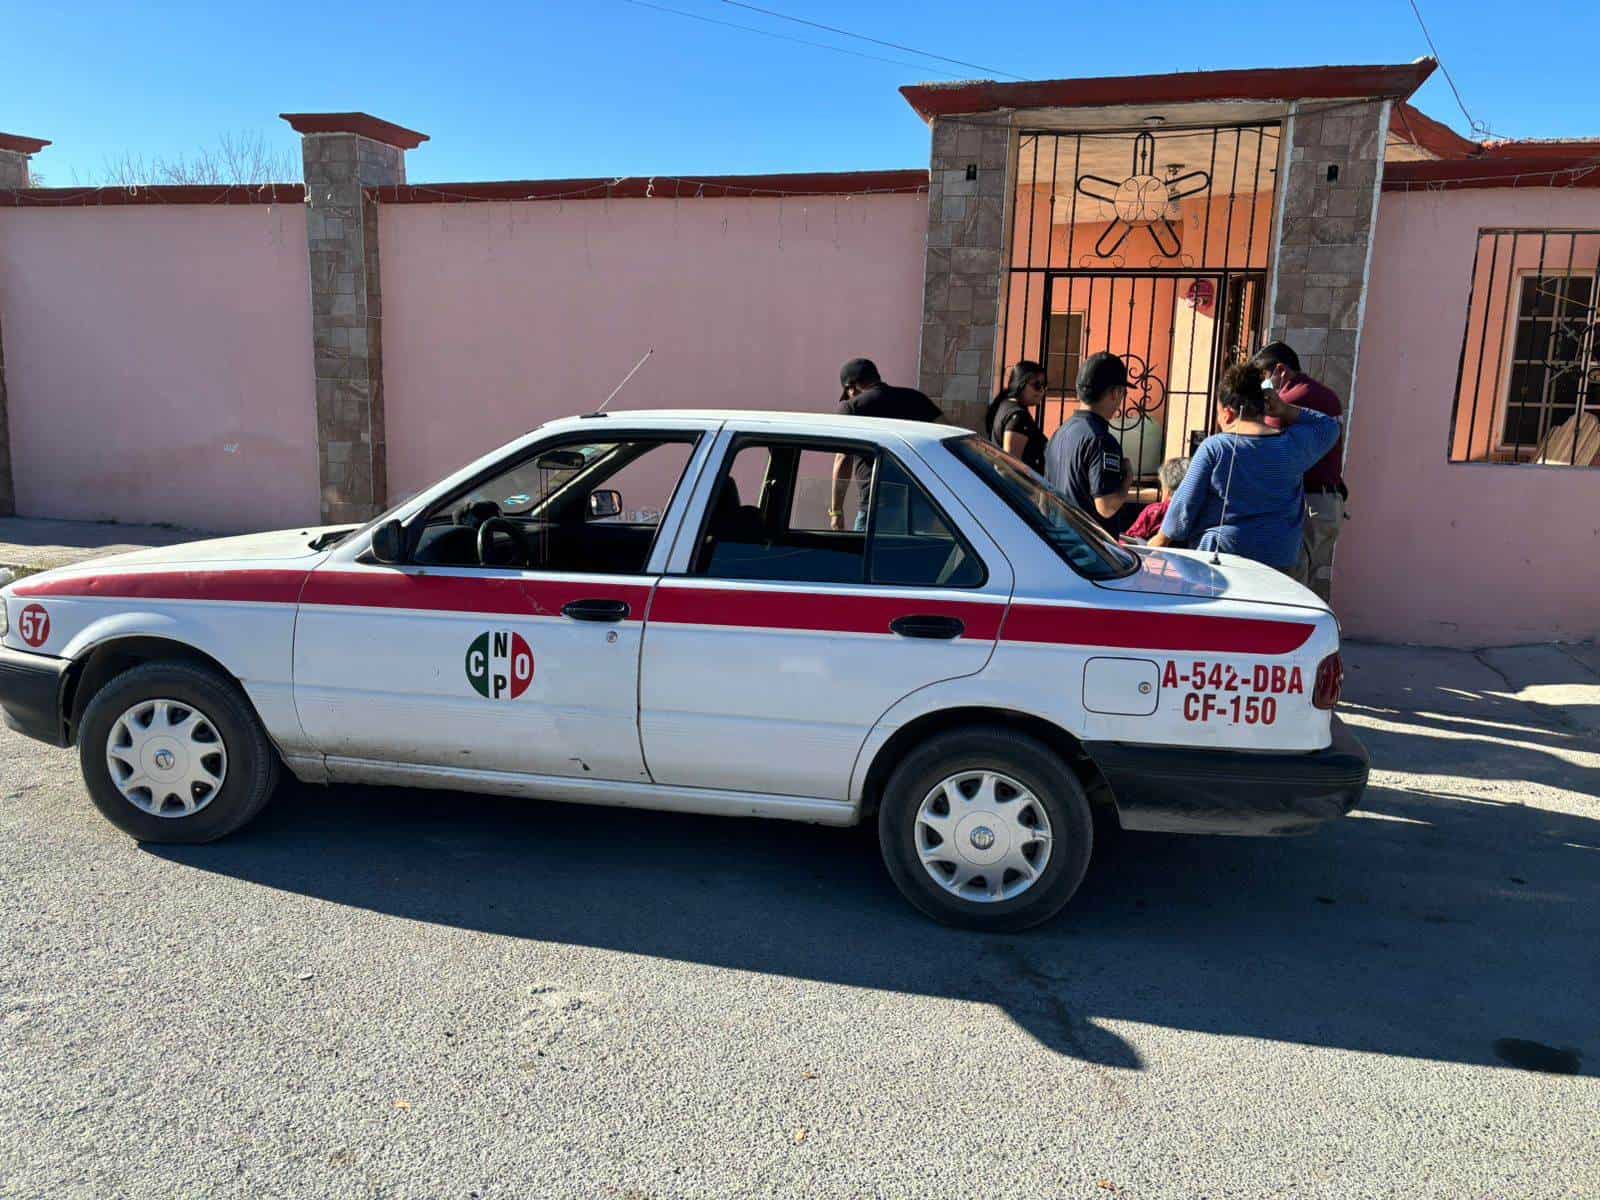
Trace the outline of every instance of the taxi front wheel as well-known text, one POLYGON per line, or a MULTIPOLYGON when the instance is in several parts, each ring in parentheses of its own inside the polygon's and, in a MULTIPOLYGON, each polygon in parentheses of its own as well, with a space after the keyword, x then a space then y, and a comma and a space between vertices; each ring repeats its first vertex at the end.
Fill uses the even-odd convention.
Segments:
POLYGON ((177 662, 153 662, 133 668, 109 681, 88 704, 78 734, 80 764, 91 799, 107 820, 140 842, 203 843, 225 836, 253 819, 267 803, 279 777, 279 758, 247 698, 233 681, 212 668, 177 662))
POLYGON ((1080 886, 1092 852, 1093 826, 1088 800, 1078 779, 1057 754, 1039 740, 1001 727, 983 727, 941 734, 910 752, 890 776, 879 811, 880 846, 888 871, 906 898, 924 913, 943 923, 980 930, 1013 931, 1041 924, 1062 909, 1080 886))

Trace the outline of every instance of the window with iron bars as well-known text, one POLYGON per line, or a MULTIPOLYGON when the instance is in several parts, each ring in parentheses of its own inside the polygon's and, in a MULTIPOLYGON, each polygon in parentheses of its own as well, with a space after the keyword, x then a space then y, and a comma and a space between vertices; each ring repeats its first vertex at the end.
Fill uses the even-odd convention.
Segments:
POLYGON ((1600 466, 1600 323, 1596 317, 1600 292, 1600 230, 1480 230, 1449 447, 1451 462, 1521 463, 1560 466, 1600 466))

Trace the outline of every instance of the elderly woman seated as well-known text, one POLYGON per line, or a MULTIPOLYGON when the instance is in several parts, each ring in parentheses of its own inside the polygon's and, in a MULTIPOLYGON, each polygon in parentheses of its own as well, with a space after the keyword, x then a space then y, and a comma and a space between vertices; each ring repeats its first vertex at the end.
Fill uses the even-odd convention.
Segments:
POLYGON ((1185 478, 1190 462, 1187 457, 1169 459, 1162 463, 1158 473, 1160 488, 1160 497, 1158 501, 1146 505, 1124 535, 1128 538, 1149 539, 1159 531, 1174 494, 1185 478))

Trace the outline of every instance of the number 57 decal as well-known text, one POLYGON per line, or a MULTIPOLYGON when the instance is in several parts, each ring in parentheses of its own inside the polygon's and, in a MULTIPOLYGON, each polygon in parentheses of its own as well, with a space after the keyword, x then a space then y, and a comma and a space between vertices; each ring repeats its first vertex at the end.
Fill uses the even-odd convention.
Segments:
POLYGON ((19 617, 18 626, 20 635, 26 644, 35 648, 42 646, 49 637, 50 627, 50 619, 45 609, 37 604, 30 604, 22 610, 19 617))

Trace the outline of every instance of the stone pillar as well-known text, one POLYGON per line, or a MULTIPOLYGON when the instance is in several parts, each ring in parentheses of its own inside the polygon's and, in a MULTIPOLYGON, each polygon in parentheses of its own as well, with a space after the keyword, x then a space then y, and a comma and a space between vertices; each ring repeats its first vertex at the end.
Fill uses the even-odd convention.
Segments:
POLYGON ((19 189, 31 186, 30 180, 29 157, 52 143, 47 140, 9 134, 0 133, 0 189, 19 189))
MULTIPOLYGON (((30 156, 52 143, 46 140, 0 133, 0 189, 21 189, 31 186, 29 162, 30 156)), ((9 444, 9 429, 3 353, 3 336, 0 336, 0 517, 15 515, 15 496, 9 444)))
POLYGON ((387 506, 386 447, 383 396, 380 263, 377 204, 366 197, 365 188, 405 183, 404 151, 418 147, 426 136, 361 113, 281 114, 303 138, 321 508, 322 521, 331 525, 364 521, 387 506))
POLYGON ((957 119, 937 118, 933 121, 923 311, 919 364, 919 385, 943 411, 947 422, 978 429, 991 394, 995 371, 994 359, 1004 263, 1006 228, 1005 216, 1011 160, 1012 132, 1004 121, 965 117, 957 119))
POLYGON ((1354 382, 1391 104, 1387 99, 1308 110, 1309 102, 1285 122, 1279 169, 1279 216, 1271 292, 1270 338, 1284 340, 1297 351, 1305 372, 1325 382, 1344 399, 1347 415, 1354 403, 1354 382))

